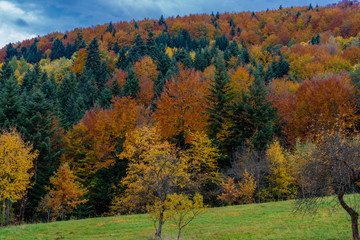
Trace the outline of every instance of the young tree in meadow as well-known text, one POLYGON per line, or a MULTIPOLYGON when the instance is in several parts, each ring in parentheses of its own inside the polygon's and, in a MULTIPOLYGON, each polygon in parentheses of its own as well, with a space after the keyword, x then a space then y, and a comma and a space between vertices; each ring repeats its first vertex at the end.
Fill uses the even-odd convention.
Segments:
POLYGON ((62 164, 53 177, 50 178, 50 182, 53 187, 48 187, 49 193, 43 198, 42 203, 42 207, 49 208, 52 216, 51 220, 54 221, 59 217, 62 219, 64 219, 66 213, 70 213, 76 209, 78 205, 87 202, 87 199, 82 199, 87 190, 83 189, 80 184, 76 181, 76 177, 72 171, 67 163, 62 164))
POLYGON ((33 160, 38 156, 37 151, 33 151, 32 146, 26 144, 22 139, 19 133, 13 129, 8 132, 4 131, 0 134, 0 200, 4 201, 3 208, 3 221, 5 216, 5 205, 6 207, 6 219, 5 224, 7 225, 9 221, 10 204, 22 198, 25 194, 27 189, 30 185, 30 181, 32 174, 30 171, 33 166, 33 160))
POLYGON ((169 221, 174 223, 177 227, 178 231, 177 240, 180 240, 181 231, 188 225, 198 216, 206 212, 206 206, 204 206, 203 199, 202 195, 196 193, 191 200, 188 195, 182 194, 177 194, 175 193, 169 196, 168 196, 166 204, 167 212, 166 214, 169 216, 169 221))
POLYGON ((127 188, 125 192, 125 196, 122 200, 122 204, 128 208, 139 206, 147 206, 147 210, 151 213, 151 217, 155 221, 154 225, 156 230, 155 237, 161 239, 162 232, 162 228, 168 217, 165 213, 166 209, 166 203, 168 196, 178 189, 184 187, 186 182, 188 182, 189 177, 186 171, 187 165, 183 158, 178 157, 175 149, 167 142, 162 142, 159 137, 155 128, 143 127, 134 132, 132 136, 128 138, 124 146, 124 152, 118 157, 129 159, 129 164, 127 170, 127 176, 121 181, 127 188))
POLYGON ((352 234, 354 240, 359 240, 358 220, 359 214, 359 202, 360 162, 360 136, 350 137, 339 131, 334 130, 332 131, 325 131, 317 136, 316 147, 312 149, 307 160, 302 164, 302 168, 299 172, 299 181, 302 187, 302 191, 299 195, 298 206, 300 210, 310 211, 314 212, 325 201, 324 197, 330 195, 335 195, 342 208, 350 215, 352 224, 352 234), (345 197, 345 194, 351 194, 351 197, 345 197))

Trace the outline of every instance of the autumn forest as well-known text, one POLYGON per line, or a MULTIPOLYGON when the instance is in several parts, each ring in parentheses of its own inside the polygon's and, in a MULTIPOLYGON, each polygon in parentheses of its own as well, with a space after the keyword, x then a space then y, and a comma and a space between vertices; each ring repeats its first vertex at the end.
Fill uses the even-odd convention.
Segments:
POLYGON ((297 199, 299 209, 315 206, 319 197, 334 195, 351 218, 354 239, 358 239, 357 220, 358 212, 344 201, 344 195, 359 192, 360 167, 360 4, 355 1, 344 1, 324 7, 310 5, 257 12, 197 14, 185 16, 112 23, 77 29, 63 33, 56 32, 32 39, 6 45, 0 52, 0 175, 1 225, 33 223, 121 214, 149 213, 156 224, 156 236, 161 237, 162 226, 181 205, 193 210, 189 222, 208 207, 297 199))

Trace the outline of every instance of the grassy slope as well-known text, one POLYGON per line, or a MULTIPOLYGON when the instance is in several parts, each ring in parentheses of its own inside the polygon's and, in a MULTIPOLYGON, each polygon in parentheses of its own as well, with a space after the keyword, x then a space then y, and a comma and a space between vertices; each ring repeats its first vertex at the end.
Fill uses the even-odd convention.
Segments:
MULTIPOLYGON (((332 213, 327 210, 323 209, 315 215, 301 215, 293 213, 293 208, 292 201, 279 202, 245 205, 210 209, 207 213, 197 218, 184 230, 183 239, 351 239, 351 228, 350 221, 343 209, 332 213)), ((130 216, 111 217, 59 222, 44 224, 39 224, 15 226, 0 229, 0 239, 149 239, 154 232, 153 224, 146 215, 134 215, 130 216)), ((173 240, 176 235, 176 229, 170 222, 164 225, 164 238, 173 240)))

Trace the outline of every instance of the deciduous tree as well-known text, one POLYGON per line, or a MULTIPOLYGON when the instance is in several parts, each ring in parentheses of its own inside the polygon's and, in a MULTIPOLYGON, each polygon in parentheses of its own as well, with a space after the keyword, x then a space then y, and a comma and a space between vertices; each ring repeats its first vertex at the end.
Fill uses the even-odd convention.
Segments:
MULTIPOLYGON (((10 203, 15 202, 20 199, 25 195, 27 189, 30 185, 30 181, 32 174, 30 171, 33 166, 33 160, 38 156, 37 151, 33 151, 32 146, 26 144, 21 138, 20 134, 13 129, 8 132, 4 131, 3 130, 0 136, 0 166, 1 164, 0 173, 0 200, 6 202, 7 211, 6 224, 8 224, 10 203)), ((4 209, 5 205, 3 205, 4 209)))
POLYGON ((42 205, 51 209, 52 214, 50 215, 52 216, 51 220, 54 221, 59 217, 62 219, 64 219, 66 213, 70 213, 77 208, 78 205, 86 202, 86 199, 82 199, 87 190, 83 189, 80 184, 76 181, 76 177, 72 171, 67 163, 63 163, 59 168, 53 177, 50 178, 50 182, 53 187, 48 187, 49 192, 42 201, 42 205))

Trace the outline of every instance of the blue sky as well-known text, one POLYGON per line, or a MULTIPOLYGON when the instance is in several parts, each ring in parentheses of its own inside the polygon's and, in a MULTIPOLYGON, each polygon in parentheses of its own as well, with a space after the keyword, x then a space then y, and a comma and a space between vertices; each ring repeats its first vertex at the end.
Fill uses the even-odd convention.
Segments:
POLYGON ((157 19, 162 15, 166 17, 179 15, 181 16, 196 13, 226 12, 255 11, 270 9, 276 9, 281 5, 284 7, 309 5, 310 4, 324 6, 338 1, 324 0, 274 0, 270 1, 262 0, 0 0, 0 48, 10 42, 14 43, 26 39, 41 35, 58 31, 63 32, 67 30, 71 30, 77 27, 86 27, 94 25, 107 23, 111 21, 116 22, 123 20, 140 20, 144 18, 153 18, 157 19))

